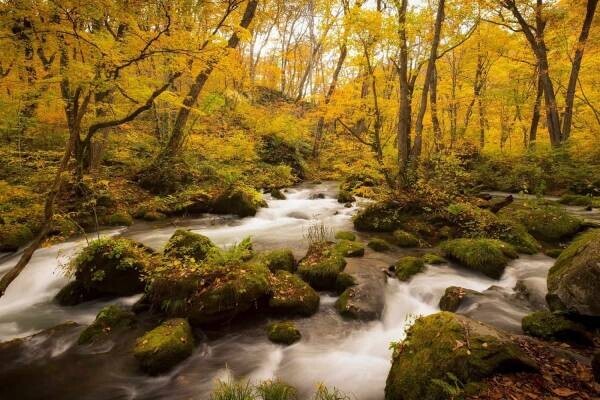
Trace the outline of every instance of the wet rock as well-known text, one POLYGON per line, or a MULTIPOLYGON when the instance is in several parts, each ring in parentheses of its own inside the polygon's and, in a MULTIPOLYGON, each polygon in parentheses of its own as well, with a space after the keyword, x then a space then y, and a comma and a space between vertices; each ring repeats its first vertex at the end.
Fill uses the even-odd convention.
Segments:
POLYGON ((337 277, 336 282, 336 292, 339 294, 343 293, 344 291, 350 287, 357 285, 357 281, 355 277, 352 275, 345 272, 341 272, 337 277))
POLYGON ((387 251, 391 249, 391 247, 388 242, 382 239, 376 238, 374 238, 367 243, 368 247, 375 251, 380 252, 382 252, 387 251))
POLYGON ((310 220, 311 218, 308 214, 301 212, 292 212, 288 214, 287 213, 287 217, 296 219, 305 220, 310 220))
POLYGON ((132 311, 127 310, 120 306, 114 305, 110 305, 103 308, 96 317, 95 321, 84 330, 80 335, 77 343, 81 345, 98 342, 104 340, 110 335, 117 333, 121 330, 129 328, 135 324, 135 316, 132 311))
POLYGON ((420 240, 414 235, 408 232, 401 230, 395 230, 393 233, 393 243, 398 246, 403 248, 416 247, 420 247, 420 240))
POLYGON ((550 340, 563 341, 578 345, 588 346, 594 343, 593 342, 583 326, 566 318, 565 316, 547 311, 539 311, 526 316, 522 321, 522 329, 527 334, 545 340, 550 340))
POLYGON ((393 359, 393 363, 386 382, 385 395, 386 400, 440 400, 448 398, 447 387, 454 387, 455 383, 451 381, 451 376, 464 385, 473 385, 494 374, 536 370, 537 366, 507 335, 491 327, 463 316, 446 312, 440 313, 420 318, 409 328, 406 339, 401 343, 396 344, 393 359))
POLYGON ((321 193, 313 193, 315 194, 311 194, 309 197, 310 200, 325 199, 325 194, 321 193))
POLYGON ((167 256, 174 257, 184 261, 187 259, 192 259, 198 262, 203 261, 215 247, 215 246, 209 238, 203 235, 179 228, 171 237, 165 246, 164 253, 167 256))
POLYGON ((212 201, 211 210, 213 213, 220 214, 234 214, 242 218, 256 215, 259 208, 268 206, 260 193, 250 187, 240 186, 236 186, 228 189, 221 193, 212 201))
POLYGON ((339 273, 344 270, 346 263, 342 255, 336 248, 335 242, 318 242, 310 245, 306 255, 300 262, 298 268, 298 274, 316 290, 335 290, 337 277, 339 273))
POLYGON ((283 322, 278 322, 270 324, 267 328, 267 332, 269 340, 275 343, 287 345, 290 345, 300 340, 302 335, 293 322, 289 321, 283 322))
POLYGON ((563 250, 564 249, 556 248, 554 249, 548 249, 544 251, 544 254, 548 256, 549 257, 556 259, 559 257, 563 250))
POLYGON ((527 278, 522 280, 518 280, 514 288, 518 298, 523 299, 529 303, 534 309, 543 309, 547 308, 547 305, 545 297, 546 293, 546 280, 541 278, 527 278))
POLYGON ((281 270, 291 272, 295 272, 296 268, 296 262, 293 253, 290 249, 279 249, 263 253, 261 256, 269 270, 273 272, 281 270))
POLYGON ((342 240, 356 241, 356 236, 353 232, 347 231, 337 231, 335 235, 335 239, 342 240))
POLYGON ((400 227, 403 221, 407 218, 398 205, 391 202, 384 202, 382 203, 373 203, 358 212, 353 219, 354 227, 359 231, 382 232, 391 232, 400 227))
POLYGON ((286 197, 284 193, 279 189, 275 188, 276 189, 271 189, 269 193, 270 193, 273 198, 273 199, 280 200, 286 200, 286 197))
POLYGON ((442 311, 456 312, 460 307, 462 303, 464 298, 469 295, 472 296, 477 296, 482 294, 473 290, 467 289, 460 287, 455 286, 451 286, 446 289, 444 294, 441 298, 439 302, 439 306, 442 311))
POLYGON ((562 310, 588 317, 600 317, 600 301, 598 301, 598 293, 600 293, 600 229, 590 231, 581 235, 568 247, 563 251, 548 274, 548 291, 547 300, 551 310, 558 311, 562 310))
POLYGON ((336 245, 336 250, 340 252, 343 257, 363 257, 365 250, 365 246, 362 244, 355 241, 344 240, 340 240, 336 245))
POLYGON ((278 271, 270 277, 272 293, 268 303, 269 310, 275 314, 293 316, 293 315, 308 316, 312 315, 318 310, 320 299, 319 295, 305 282, 297 276, 285 271, 278 271))
POLYGON ((404 257, 397 261, 394 265, 394 271, 397 278, 401 281, 407 281, 415 275, 421 272, 425 269, 425 264, 422 259, 415 257, 407 256, 409 257, 404 257))
POLYGON ((357 285, 347 288, 336 301, 335 306, 339 313, 346 318, 367 321, 377 320, 381 318, 384 306, 382 297, 378 295, 376 291, 380 289, 379 285, 371 281, 365 281, 357 285))
POLYGON ((148 332, 138 339, 133 350, 134 355, 142 370, 152 375, 156 375, 165 372, 169 370, 192 354, 194 346, 194 340, 189 323, 184 319, 172 319, 166 321, 158 327, 148 332))
POLYGON ((512 246, 499 240, 487 239, 456 239, 445 242, 440 246, 445 256, 457 261, 464 267, 480 272, 494 279, 499 279, 502 275, 506 266, 510 260, 519 257, 512 246))
POLYGON ((348 203, 352 203, 356 200, 352 194, 348 191, 344 190, 340 190, 338 193, 337 199, 338 203, 346 204, 348 203))
POLYGON ((60 291, 56 298, 59 303, 65 305, 72 305, 102 296, 124 296, 142 292, 144 288, 143 274, 150 269, 154 262, 153 257, 150 250, 140 244, 124 238, 102 238, 92 242, 85 248, 70 262, 68 269, 73 273, 75 280, 60 291))

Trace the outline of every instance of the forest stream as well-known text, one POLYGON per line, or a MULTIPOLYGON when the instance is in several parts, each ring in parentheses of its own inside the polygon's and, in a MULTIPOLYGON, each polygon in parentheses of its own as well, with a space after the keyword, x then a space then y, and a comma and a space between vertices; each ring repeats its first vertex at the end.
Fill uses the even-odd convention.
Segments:
MULTIPOLYGON (((53 301, 54 296, 67 282, 59 267, 87 243, 85 238, 80 238, 58 245, 41 249, 0 300, 0 341, 28 336, 17 350, 1 349, 2 358, 14 357, 0 365, 0 399, 47 399, 206 399, 218 379, 243 378, 258 381, 277 377, 296 387, 301 399, 309 398, 319 383, 338 388, 353 398, 368 400, 382 400, 386 377, 391 365, 390 342, 402 340, 405 328, 417 316, 439 312, 438 302, 447 287, 454 285, 481 292, 461 305, 459 312, 511 333, 520 333, 522 317, 544 306, 547 273, 554 260, 542 254, 521 256, 510 263, 500 280, 494 280, 454 265, 428 265, 425 271, 407 282, 387 278, 383 272, 402 255, 424 252, 418 249, 397 249, 381 254, 368 249, 363 258, 349 258, 346 270, 371 286, 370 302, 381 309, 381 318, 373 322, 344 320, 334 309, 335 296, 322 293, 319 311, 313 317, 295 320, 303 335, 299 343, 286 347, 269 342, 264 332, 267 319, 237 322, 225 332, 205 332, 193 355, 167 374, 150 378, 137 370, 125 344, 138 331, 119 336, 98 345, 76 346, 78 335, 102 307, 109 303, 134 304, 141 295, 104 301, 94 301, 71 307, 61 307, 53 301), (527 299, 514 290, 516 286, 526 287, 527 299), (68 321, 78 323, 45 330, 68 321)), ((333 230, 352 230, 352 218, 357 206, 346 207, 336 201, 337 183, 328 182, 319 184, 303 184, 286 191, 287 200, 276 200, 267 195, 268 208, 263 208, 253 217, 243 218, 208 215, 202 217, 154 223, 142 222, 127 228, 104 230, 101 235, 124 235, 159 251, 177 228, 185 228, 206 235, 219 246, 230 246, 248 236, 252 237, 255 248, 260 250, 289 247, 299 259, 306 253, 307 244, 303 237, 310 224, 321 223, 333 230)), ((9 269, 20 254, 0 258, 0 274, 9 269)), ((586 217, 599 221, 600 216, 596 213, 586 217)), ((364 233, 357 233, 360 240, 369 239, 364 233)))

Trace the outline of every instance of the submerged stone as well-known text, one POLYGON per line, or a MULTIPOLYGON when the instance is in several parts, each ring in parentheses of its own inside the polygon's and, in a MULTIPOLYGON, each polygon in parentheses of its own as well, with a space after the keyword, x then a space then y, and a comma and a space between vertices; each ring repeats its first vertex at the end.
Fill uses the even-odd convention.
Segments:
POLYGON ((142 370, 152 375, 160 374, 169 370, 192 354, 194 347, 194 340, 189 323, 184 319, 170 319, 137 339, 133 352, 142 370))

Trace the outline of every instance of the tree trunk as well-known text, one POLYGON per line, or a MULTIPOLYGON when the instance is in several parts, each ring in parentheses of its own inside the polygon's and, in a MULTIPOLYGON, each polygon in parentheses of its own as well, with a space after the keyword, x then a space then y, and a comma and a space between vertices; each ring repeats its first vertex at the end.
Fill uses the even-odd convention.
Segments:
POLYGON ((431 111, 431 120, 433 129, 434 137, 434 141, 435 151, 437 152, 441 151, 443 143, 441 142, 443 141, 442 132, 438 116, 437 99, 437 68, 434 68, 434 72, 432 76, 430 95, 431 111))
POLYGON ((534 150, 536 146, 537 136, 537 132, 540 118, 541 110, 541 105, 543 94, 543 86, 541 81, 541 77, 539 71, 539 66, 536 72, 537 79, 536 88, 536 95, 534 103, 534 107, 532 117, 529 133, 529 144, 528 146, 530 150, 534 150))
POLYGON ((398 71, 400 91, 399 96, 397 139, 397 152, 398 150, 397 161, 399 166, 400 176, 404 174, 408 166, 410 147, 411 104, 411 96, 408 78, 408 50, 406 30, 406 17, 408 4, 408 0, 396 1, 398 13, 400 48, 400 57, 399 62, 396 66, 398 71))

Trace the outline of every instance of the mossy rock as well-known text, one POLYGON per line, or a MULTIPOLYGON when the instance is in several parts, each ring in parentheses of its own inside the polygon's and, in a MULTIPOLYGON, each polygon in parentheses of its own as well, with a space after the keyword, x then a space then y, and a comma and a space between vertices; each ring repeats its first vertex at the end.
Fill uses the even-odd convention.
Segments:
POLYGON ((343 257, 363 257, 365 250, 365 246, 362 244, 355 241, 344 240, 340 240, 336 245, 336 250, 340 252, 343 257))
POLYGON ((281 270, 290 272, 294 272, 296 269, 296 262, 293 253, 290 249, 280 249, 263 253, 262 257, 266 264, 269 269, 273 272, 281 270))
POLYGON ((152 222, 156 221, 160 221, 166 219, 167 217, 166 215, 160 212, 156 211, 145 211, 141 217, 143 220, 152 222))
POLYGON ((338 274, 344 270, 346 263, 343 256, 336 248, 336 244, 331 242, 318 242, 310 245, 306 255, 300 262, 298 268, 298 272, 302 279, 309 283, 315 290, 335 290, 337 278, 338 274))
POLYGON ((280 200, 286 200, 286 197, 284 193, 279 189, 275 188, 276 189, 271 189, 269 192, 271 195, 273 199, 280 200))
POLYGON ((85 301, 102 296, 125 296, 142 292, 145 286, 143 278, 144 274, 154 267, 155 261, 150 250, 142 245, 125 238, 102 238, 91 242, 82 250, 78 254, 68 265, 68 272, 74 275, 76 283, 69 283, 57 296, 57 300, 63 304, 75 305, 78 298, 85 301))
POLYGON ((83 345, 101 341, 117 331, 131 327, 135 324, 135 317, 134 313, 117 305, 109 305, 100 310, 96 317, 95 321, 84 330, 80 335, 78 339, 78 344, 83 345))
POLYGON ((528 315, 522 319, 522 329, 527 334, 545 340, 551 340, 562 341, 585 346, 592 344, 592 341, 582 325, 568 319, 565 316, 547 311, 540 311, 528 315))
POLYGON ((600 275, 598 271, 600 264, 600 228, 586 232, 578 237, 562 252, 549 272, 547 281, 548 287, 547 301, 551 309, 555 311, 566 311, 590 317, 600 317, 600 301, 598 301, 598 293, 600 293, 600 275))
POLYGON ((463 266, 469 269, 480 272, 494 279, 499 279, 502 275, 506 266, 510 260, 518 257, 514 248, 510 245, 501 241, 492 239, 456 239, 442 243, 441 248, 445 256, 457 261, 463 266))
POLYGON ((600 198, 596 198, 591 196, 581 195, 566 194, 559 199, 559 203, 566 205, 586 207, 597 207, 600 202, 600 198))
POLYGON ((398 205, 391 202, 385 202, 381 203, 373 203, 358 212, 353 219, 354 226, 358 231, 381 232, 392 232, 396 229, 399 228, 406 219, 406 217, 398 205))
POLYGON ((357 285, 357 281, 355 277, 345 272, 342 272, 338 274, 336 281, 336 292, 340 294, 344 292, 347 289, 353 286, 357 285))
POLYGON ((391 249, 391 247, 388 242, 383 239, 378 238, 374 238, 368 242, 367 246, 373 250, 379 252, 383 252, 387 251, 391 249))
POLYGON ((342 204, 355 202, 353 201, 357 200, 355 198, 350 191, 342 190, 341 189, 338 193, 337 197, 337 201, 342 204))
POLYGON ((270 311, 276 314, 292 316, 292 315, 309 316, 317 312, 320 302, 320 298, 313 288, 297 276, 285 271, 281 270, 274 273, 271 277, 271 285, 272 293, 268 305, 270 311))
POLYGON ((465 296, 474 294, 478 294, 478 292, 460 287, 454 286, 446 288, 444 295, 440 299, 439 306, 442 311, 456 312, 459 308, 465 296))
POLYGON ((164 255, 177 258, 181 260, 185 260, 190 258, 198 262, 204 260, 215 247, 215 246, 209 238, 203 235, 179 228, 171 237, 164 248, 164 255))
POLYGON ((133 224, 133 220, 132 216, 128 213, 124 211, 117 211, 109 216, 107 221, 109 225, 114 226, 129 226, 133 224))
POLYGON ((282 322, 277 322, 269 324, 267 328, 267 333, 269 340, 275 343, 287 345, 290 345, 300 340, 301 338, 301 334, 294 323, 290 321, 286 321, 282 322))
POLYGON ((245 261, 246 255, 238 250, 234 250, 226 254, 218 256, 215 260, 207 259, 202 264, 173 262, 168 265, 163 266, 161 270, 150 277, 150 284, 148 288, 148 301, 155 307, 164 311, 167 315, 175 317, 185 317, 194 325, 203 326, 227 322, 242 314, 253 310, 260 311, 265 308, 271 293, 270 277, 271 273, 264 263, 256 258, 245 261))
POLYGON ((495 374, 537 370, 537 366, 508 336, 484 324, 456 314, 445 312, 442 312, 425 317, 418 318, 408 330, 404 341, 395 345, 392 366, 386 381, 385 400, 443 400, 448 399, 447 386, 454 387, 451 377, 464 385, 474 384, 495 374))
POLYGON ((335 235, 335 239, 342 240, 354 241, 356 240, 356 236, 353 232, 347 231, 337 231, 335 235))
POLYGON ((156 328, 148 332, 138 339, 133 350, 134 355, 142 370, 152 375, 160 374, 169 370, 192 354, 194 347, 194 340, 189 323, 184 319, 171 319, 166 321, 156 328))
POLYGON ((34 235, 29 227, 23 224, 0 224, 0 252, 12 252, 17 251, 20 247, 25 245, 32 240, 34 235))
POLYGON ((569 214, 560 206, 554 204, 532 203, 527 203, 522 206, 503 210, 503 214, 520 222, 528 231, 532 235, 539 240, 550 243, 556 243, 569 238, 573 236, 580 231, 582 224, 582 220, 569 214))
POLYGON ((260 207, 267 207, 267 203, 263 199, 261 194, 255 190, 251 188, 243 186, 237 186, 224 191, 213 200, 211 208, 212 212, 219 214, 234 214, 240 217, 254 216, 260 207))
POLYGON ((414 235, 408 232, 401 230, 395 230, 393 233, 393 243, 398 246, 403 248, 418 247, 420 246, 420 240, 414 235))
POLYGON ((383 309, 383 304, 378 301, 376 294, 369 290, 368 285, 363 284, 349 287, 343 292, 335 303, 335 307, 341 316, 348 319, 367 321, 378 320, 381 316, 383 309))
POLYGON ((431 253, 427 253, 421 257, 425 264, 434 265, 438 265, 447 263, 447 262, 444 258, 437 254, 431 253))
POLYGON ((394 270, 397 277, 400 281, 407 281, 415 275, 421 272, 425 269, 425 265, 424 261, 420 258, 409 256, 399 259, 394 265, 394 270))

